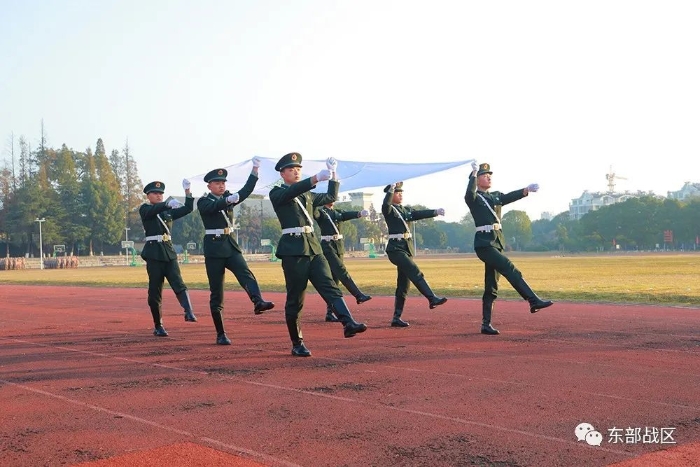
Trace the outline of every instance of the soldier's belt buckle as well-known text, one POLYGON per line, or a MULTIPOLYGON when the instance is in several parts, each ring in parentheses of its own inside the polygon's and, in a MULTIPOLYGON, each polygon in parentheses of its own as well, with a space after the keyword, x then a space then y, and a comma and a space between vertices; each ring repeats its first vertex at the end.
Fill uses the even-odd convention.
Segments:
POLYGON ((228 235, 229 233, 230 235, 230 228, 224 228, 223 231, 224 229, 224 234, 228 235))
POLYGON ((162 237, 162 241, 168 241, 172 238, 167 234, 163 234, 162 237))

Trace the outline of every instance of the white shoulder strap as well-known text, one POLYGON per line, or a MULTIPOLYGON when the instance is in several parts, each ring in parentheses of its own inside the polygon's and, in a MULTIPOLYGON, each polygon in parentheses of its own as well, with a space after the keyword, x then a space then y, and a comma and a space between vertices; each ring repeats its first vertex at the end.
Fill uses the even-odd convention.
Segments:
POLYGON ((300 198, 296 197, 294 199, 301 208, 305 215, 309 223, 309 225, 313 227, 313 222, 308 212, 303 204, 299 199, 300 198))
POLYGON ((323 208, 323 212, 331 223, 336 233, 336 235, 339 235, 339 231, 335 223, 328 213, 328 211, 324 209, 323 208))
POLYGON ((226 222, 228 226, 231 230, 233 227, 231 222, 224 209, 220 211, 226 222))
POLYGON ((396 207, 392 204, 391 206, 392 208, 403 223, 406 229, 407 230, 405 231, 410 233, 410 229, 408 226, 408 225, 403 217, 396 207))
POLYGON ((171 234, 166 224, 161 217, 160 214, 157 214, 157 217, 158 219, 164 227, 167 234, 169 235, 171 234))
POLYGON ((484 202, 488 208, 492 213, 496 219, 497 223, 501 223, 501 221, 494 210, 487 201, 480 193, 476 193, 484 202))

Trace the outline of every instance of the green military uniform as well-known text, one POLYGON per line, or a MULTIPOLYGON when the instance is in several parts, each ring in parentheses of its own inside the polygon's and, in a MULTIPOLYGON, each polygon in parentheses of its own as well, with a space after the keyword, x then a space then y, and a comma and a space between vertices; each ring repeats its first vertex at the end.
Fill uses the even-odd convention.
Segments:
MULTIPOLYGON (((333 279, 337 284, 342 283, 355 298, 358 305, 371 299, 371 296, 364 294, 355 283, 349 273, 344 263, 344 246, 343 237, 339 230, 339 224, 344 221, 361 218, 361 211, 345 211, 339 210, 326 206, 322 206, 314 211, 314 217, 321 230, 321 244, 323 253, 329 264, 333 279)), ((328 305, 327 310, 326 321, 336 321, 337 319, 333 314, 332 307, 328 305)))
POLYGON ((523 279, 522 274, 508 258, 502 253, 505 247, 505 240, 501 225, 501 210, 503 206, 523 198, 528 194, 527 189, 520 189, 505 194, 498 191, 485 191, 477 190, 477 177, 492 173, 489 163, 484 163, 479 166, 477 173, 471 173, 464 199, 474 220, 477 231, 474 240, 474 249, 477 256, 485 265, 485 279, 484 292, 482 296, 482 334, 498 334, 497 330, 491 326, 491 320, 494 302, 498 295, 498 281, 501 274, 525 300, 529 301, 533 313, 552 304, 552 302, 540 300, 523 279))
MULTIPOLYGON (((239 197, 238 201, 234 203, 229 203, 226 198, 231 194, 227 191, 220 197, 210 193, 200 198, 196 204, 206 231, 203 241, 203 251, 205 259, 205 267, 208 279, 210 291, 210 310, 217 333, 217 344, 228 344, 231 342, 226 338, 223 321, 225 272, 226 268, 232 272, 241 286, 247 293, 254 306, 254 314, 259 314, 274 307, 274 303, 263 301, 257 280, 247 264, 240 248, 233 236, 233 207, 243 201, 252 193, 258 180, 257 176, 251 173, 245 185, 237 192, 239 197)), ((226 169, 215 169, 204 176, 204 182, 226 181, 227 173, 226 169)))
MULTIPOLYGON (((292 354, 296 356, 310 356, 303 343, 303 337, 301 329, 301 316, 304 304, 305 293, 309 280, 328 305, 332 306, 344 326, 344 337, 350 337, 367 329, 365 325, 354 321, 340 290, 333 278, 320 244, 313 231, 311 215, 315 207, 334 202, 337 197, 339 183, 334 180, 329 180, 327 193, 323 194, 310 192, 314 187, 311 177, 290 185, 283 184, 272 189, 269 196, 282 228, 282 235, 277 245, 276 256, 281 259, 285 278, 287 296, 285 306, 285 319, 293 347, 292 354)), ((280 172, 289 167, 301 167, 302 156, 297 153, 289 153, 281 158, 274 169, 280 172)))
POLYGON ((401 319, 406 297, 411 283, 427 298, 431 309, 445 303, 448 299, 436 297, 426 281, 424 275, 413 260, 415 254, 413 242, 408 223, 422 219, 436 217, 438 214, 436 210, 414 210, 393 202, 394 192, 403 191, 403 183, 399 181, 396 185, 387 185, 384 190, 386 194, 382 206, 382 211, 388 228, 389 236, 385 251, 389 259, 397 268, 397 278, 395 296, 394 316, 391 325, 395 327, 405 327, 409 324, 401 319))
MULTIPOLYGON (((184 309, 186 321, 196 321, 187 289, 182 277, 171 238, 172 222, 192 212, 194 199, 189 193, 185 199, 184 207, 172 208, 165 202, 153 204, 145 203, 140 206, 139 211, 145 234, 145 243, 140 256, 145 260, 149 279, 148 292, 148 303, 155 326, 154 334, 160 336, 167 336, 167 332, 163 329, 162 316, 162 293, 164 280, 167 279, 180 304, 184 309)), ((144 187, 144 193, 164 193, 165 184, 159 181, 154 181, 144 187)))

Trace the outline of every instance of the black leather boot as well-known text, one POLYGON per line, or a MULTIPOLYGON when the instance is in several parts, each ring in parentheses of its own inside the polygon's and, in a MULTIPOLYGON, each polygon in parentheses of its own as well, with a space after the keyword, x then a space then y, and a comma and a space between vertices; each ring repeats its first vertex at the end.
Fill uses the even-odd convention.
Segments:
POLYGON ((307 357, 311 356, 311 352, 306 347, 303 341, 299 341, 299 343, 295 345, 293 345, 292 350, 291 352, 292 356, 299 357, 307 357))
POLYGON ((153 335, 161 337, 165 337, 169 335, 164 328, 162 322, 162 316, 160 304, 153 302, 149 301, 149 306, 152 316, 154 324, 154 328, 153 335))
POLYGON ((223 322, 222 315, 220 311, 212 311, 211 313, 217 334, 216 344, 221 345, 231 345, 231 341, 227 336, 225 332, 223 322))
POLYGON ((481 333, 489 335, 496 335, 500 334, 498 330, 494 328, 491 324, 491 319, 494 303, 493 301, 486 301, 486 300, 482 302, 482 320, 481 333))
POLYGON ((157 324, 153 332, 154 337, 155 336, 162 337, 167 337, 168 335, 161 322, 161 324, 157 324))
POLYGON ((184 320, 187 322, 196 322, 197 320, 196 316, 193 313, 192 307, 189 295, 187 289, 176 294, 179 304, 183 307, 184 311, 184 320))
POLYGON ((408 327, 409 323, 401 319, 402 314, 405 302, 405 298, 395 297, 394 313, 393 318, 391 322, 391 327, 408 327))
POLYGON ((414 284, 421 294, 422 294, 428 299, 429 303, 429 308, 433 309, 443 304, 447 301, 447 298, 434 296, 435 295, 430 287, 427 283, 424 277, 422 277, 414 284))
POLYGON ((350 338, 359 333, 366 331, 367 327, 364 323, 359 323, 354 320, 343 298, 342 297, 335 300, 330 304, 339 320, 344 326, 344 338, 350 338))
POLYGON ((327 304, 327 309, 325 319, 326 322, 339 322, 338 318, 335 315, 331 306, 327 304))
POLYGON ((370 300, 372 297, 361 292, 359 288, 349 276, 347 280, 342 282, 348 291, 355 297, 357 304, 361 304, 365 302, 370 300))
POLYGON ((254 313, 257 315, 261 314, 266 311, 270 310, 274 308, 274 303, 265 301, 262 299, 260 290, 257 282, 252 282, 246 285, 245 289, 254 305, 254 313))
POLYGON ((311 356, 311 354, 304 344, 303 339, 303 335, 299 323, 298 317, 289 316, 285 315, 285 320, 290 338, 292 342, 292 350, 291 352, 292 356, 301 357, 306 357, 311 356))
POLYGON ((514 283, 513 286, 517 292, 521 295, 521 297, 528 301, 530 308, 530 313, 535 313, 541 309, 551 306, 554 302, 547 300, 541 300, 532 290, 522 277, 514 283))

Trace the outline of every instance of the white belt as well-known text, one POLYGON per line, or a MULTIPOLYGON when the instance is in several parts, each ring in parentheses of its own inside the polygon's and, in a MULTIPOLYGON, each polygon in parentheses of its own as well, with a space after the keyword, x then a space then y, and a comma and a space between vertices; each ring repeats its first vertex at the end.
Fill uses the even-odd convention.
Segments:
POLYGON ((145 237, 145 241, 152 241, 163 242, 171 240, 171 239, 170 235, 166 234, 162 234, 164 235, 147 236, 145 237))
POLYGON ((499 223, 494 223, 496 224, 489 225, 485 225, 476 227, 476 232, 490 232, 494 230, 501 230, 501 224, 499 223))
POLYGON ((207 229, 205 230, 205 234, 210 235, 226 235, 230 234, 231 230, 230 228, 225 228, 223 229, 207 229))
POLYGON ((288 228, 282 229, 282 234, 294 234, 298 235, 304 233, 311 233, 313 232, 313 228, 309 226, 301 226, 303 227, 298 227, 288 228))
POLYGON ((322 241, 329 241, 338 240, 343 238, 343 235, 341 234, 337 234, 333 235, 328 235, 322 236, 320 237, 322 241))
POLYGON ((399 234, 390 234, 388 235, 388 239, 408 239, 412 237, 411 233, 407 232, 399 234))

